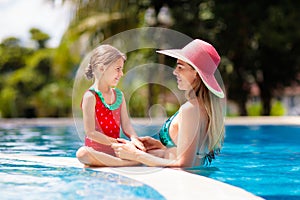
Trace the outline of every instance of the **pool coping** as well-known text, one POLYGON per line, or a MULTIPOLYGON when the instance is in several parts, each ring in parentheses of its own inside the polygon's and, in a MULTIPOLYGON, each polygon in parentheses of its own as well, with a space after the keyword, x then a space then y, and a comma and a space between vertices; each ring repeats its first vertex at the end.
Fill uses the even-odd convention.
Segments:
MULTIPOLYGON (((136 166, 138 167, 124 167, 112 168, 114 167, 90 168, 94 170, 112 173, 127 177, 136 180, 153 188, 168 200, 177 200, 188 199, 190 200, 204 198, 202 199, 229 200, 241 199, 246 200, 255 200, 264 199, 241 188, 206 177, 200 175, 196 175, 179 169, 152 167, 136 166)), ((19 154, 6 154, 0 153, 0 158, 23 160, 40 163, 53 166, 82 168, 84 170, 83 166, 76 158, 64 157, 49 157, 29 155, 19 154)))

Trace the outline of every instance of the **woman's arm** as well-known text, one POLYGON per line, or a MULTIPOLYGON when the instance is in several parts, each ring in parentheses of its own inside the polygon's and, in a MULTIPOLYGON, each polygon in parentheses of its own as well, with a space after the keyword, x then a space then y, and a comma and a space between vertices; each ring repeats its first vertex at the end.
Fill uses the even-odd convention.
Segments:
POLYGON ((172 156, 172 158, 166 156, 165 158, 161 158, 142 151, 141 151, 128 143, 124 144, 112 144, 117 156, 124 159, 133 160, 137 161, 149 166, 175 167, 188 167, 192 166, 195 159, 199 140, 200 130, 199 124, 200 116, 199 110, 194 108, 193 106, 183 106, 179 112, 177 146, 175 155, 172 156))
POLYGON ((180 166, 189 166, 187 167, 193 166, 197 153, 199 145, 199 139, 201 134, 200 129, 201 131, 201 125, 206 123, 206 119, 202 117, 202 115, 201 111, 198 106, 192 105, 191 103, 187 102, 188 103, 184 104, 181 110, 179 117, 177 145, 177 155, 178 162, 180 166))
POLYGON ((94 96, 91 92, 86 92, 84 95, 82 103, 83 118, 84 128, 85 132, 88 137, 89 138, 99 143, 106 145, 110 145, 113 143, 117 142, 118 141, 114 138, 106 136, 106 135, 95 130, 95 108, 96 100, 94 96))
POLYGON ((139 139, 143 144, 146 149, 146 151, 156 150, 158 149, 162 150, 166 150, 167 149, 166 146, 163 145, 160 140, 155 139, 149 136, 144 136, 146 137, 139 137, 139 139))

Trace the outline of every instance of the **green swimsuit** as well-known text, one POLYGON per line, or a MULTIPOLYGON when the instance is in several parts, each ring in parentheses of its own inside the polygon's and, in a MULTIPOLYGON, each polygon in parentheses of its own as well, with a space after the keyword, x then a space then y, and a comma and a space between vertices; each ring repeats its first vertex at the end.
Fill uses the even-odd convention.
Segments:
POLYGON ((174 147, 176 147, 176 145, 172 140, 169 134, 169 128, 172 121, 178 113, 178 110, 176 113, 165 122, 160 130, 159 135, 160 140, 162 143, 164 145, 169 148, 174 147))
MULTIPOLYGON (((169 134, 169 131, 170 125, 172 121, 178 113, 178 111, 165 122, 160 130, 159 135, 160 140, 164 146, 165 145, 167 148, 176 147, 176 145, 172 140, 169 134)), ((220 149, 218 148, 214 150, 213 150, 208 153, 204 153, 204 155, 203 155, 198 152, 197 155, 202 157, 201 165, 206 166, 210 165, 213 159, 215 159, 215 155, 217 155, 220 153, 220 149)))

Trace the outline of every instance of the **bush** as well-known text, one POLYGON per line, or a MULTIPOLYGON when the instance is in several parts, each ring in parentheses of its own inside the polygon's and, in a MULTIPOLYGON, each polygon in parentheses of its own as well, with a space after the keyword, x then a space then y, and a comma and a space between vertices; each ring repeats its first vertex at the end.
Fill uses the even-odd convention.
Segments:
POLYGON ((283 104, 281 104, 283 103, 279 101, 275 101, 272 105, 270 113, 271 116, 281 116, 285 115, 286 111, 286 110, 283 104))

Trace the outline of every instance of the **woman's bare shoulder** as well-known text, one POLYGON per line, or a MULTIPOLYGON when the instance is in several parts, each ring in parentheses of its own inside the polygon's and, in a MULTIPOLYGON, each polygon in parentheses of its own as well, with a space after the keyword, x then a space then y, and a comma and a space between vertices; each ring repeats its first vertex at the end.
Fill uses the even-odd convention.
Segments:
POLYGON ((182 110, 184 112, 202 112, 204 108, 202 105, 200 105, 198 101, 187 101, 187 102, 183 104, 180 108, 180 110, 182 110))
POLYGON ((187 102, 181 106, 179 110, 179 116, 180 116, 184 119, 191 118, 189 117, 195 118, 193 117, 198 117, 199 113, 199 109, 195 106, 189 102, 187 102))
POLYGON ((195 119, 197 118, 201 118, 206 117, 206 112, 205 108, 198 103, 187 101, 189 102, 187 102, 181 106, 179 111, 180 115, 184 117, 185 118, 191 118, 191 117, 195 119))

